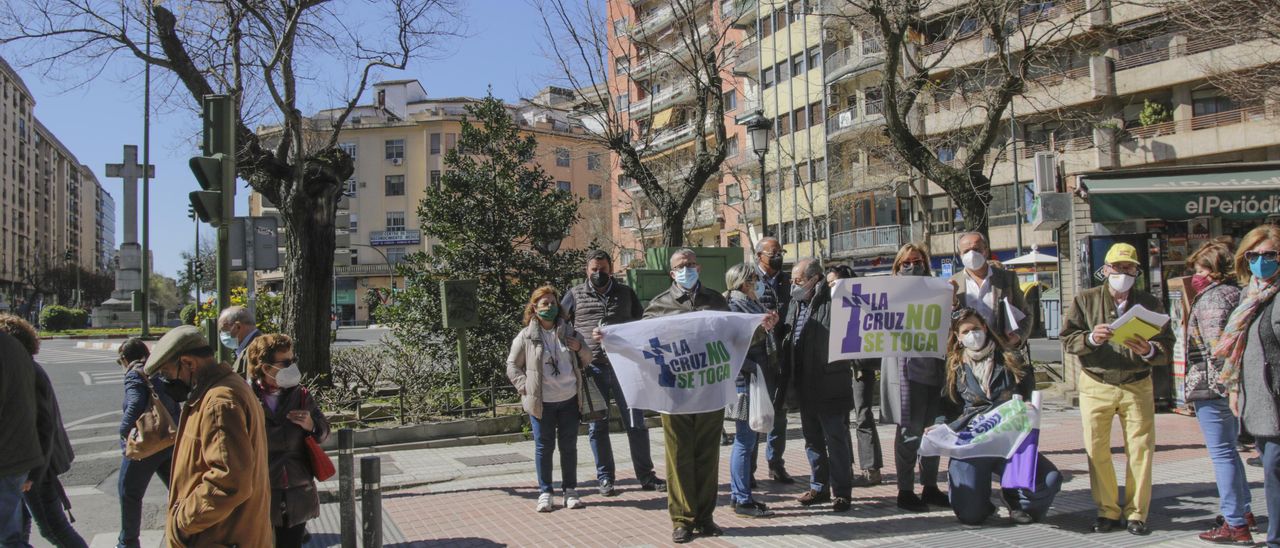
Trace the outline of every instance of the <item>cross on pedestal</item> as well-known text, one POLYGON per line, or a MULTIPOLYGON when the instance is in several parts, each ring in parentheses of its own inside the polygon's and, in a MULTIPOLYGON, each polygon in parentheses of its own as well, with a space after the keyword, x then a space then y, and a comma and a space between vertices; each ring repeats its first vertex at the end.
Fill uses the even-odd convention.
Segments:
MULTIPOLYGON (((138 163, 138 147, 134 145, 123 145, 123 163, 106 165, 106 176, 110 178, 119 178, 123 180, 124 186, 124 231, 122 244, 137 243, 137 224, 138 220, 137 203, 137 187, 138 179, 144 175, 142 165, 138 163)), ((147 164, 145 176, 149 179, 154 177, 155 171, 154 165, 147 164)))

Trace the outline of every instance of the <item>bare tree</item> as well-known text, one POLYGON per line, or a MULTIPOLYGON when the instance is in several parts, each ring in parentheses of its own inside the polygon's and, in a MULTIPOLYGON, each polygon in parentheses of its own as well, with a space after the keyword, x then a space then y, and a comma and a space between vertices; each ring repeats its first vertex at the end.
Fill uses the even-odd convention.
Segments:
MULTIPOLYGON (((733 77, 724 67, 736 48, 725 39, 733 23, 717 15, 719 3, 696 0, 666 0, 656 11, 671 19, 674 36, 674 46, 663 46, 669 40, 649 33, 641 21, 630 21, 631 29, 616 28, 597 0, 535 0, 541 16, 547 53, 557 66, 555 78, 595 102, 587 114, 595 119, 595 135, 601 144, 618 156, 623 174, 634 180, 643 192, 643 198, 660 216, 664 246, 677 247, 684 244, 686 215, 711 179, 717 176, 727 153, 723 92, 726 80, 733 77), (680 78, 663 93, 686 93, 693 99, 671 115, 676 122, 665 127, 636 121, 628 114, 640 100, 633 97, 632 106, 620 105, 617 98, 628 93, 627 79, 616 75, 630 75, 631 65, 617 66, 613 55, 668 64, 680 78), (689 132, 693 135, 693 150, 686 156, 665 159, 666 164, 684 167, 666 177, 659 173, 651 159, 662 151, 664 141, 689 132)), ((650 100, 648 115, 656 114, 650 100)))
POLYGON ((103 0, 11 0, 0 12, 0 43, 31 42, 29 65, 42 65, 52 70, 88 67, 86 84, 121 55, 160 69, 158 90, 172 84, 174 99, 186 95, 186 104, 195 108, 206 94, 230 94, 237 104, 237 175, 279 208, 285 229, 284 300, 283 329, 294 337, 308 374, 329 374, 328 324, 335 242, 335 217, 343 182, 353 173, 353 160, 337 147, 339 132, 372 80, 384 69, 399 70, 459 29, 453 0, 386 0, 355 5, 319 0, 287 0, 272 3, 247 0, 199 0, 183 3, 177 13, 159 2, 114 2, 103 0), (328 93, 339 96, 344 107, 321 128, 307 121, 298 103, 307 95, 328 93), (261 123, 277 126, 265 140, 252 129, 261 123), (345 84, 331 83, 330 76, 341 70, 350 75, 345 84), (154 34, 160 51, 152 52, 148 40, 154 34))
POLYGON ((937 0, 830 0, 822 4, 824 15, 839 18, 883 49, 885 75, 879 87, 885 138, 902 164, 944 189, 963 214, 965 229, 987 232, 992 172, 1005 146, 1018 136, 1009 136, 1007 116, 1015 97, 1028 101, 1039 114, 1064 106, 1055 102, 1051 94, 1031 93, 1053 85, 1051 76, 1072 69, 1078 45, 1070 42, 1077 32, 1087 28, 1089 14, 1098 8, 1081 1, 984 0, 954 3, 937 0), (946 111, 946 115, 926 119, 926 115, 946 111))
POLYGON ((1250 49, 1223 65, 1201 67, 1209 74, 1209 81, 1241 103, 1261 103, 1265 101, 1280 101, 1280 65, 1277 54, 1280 49, 1280 11, 1273 0, 1166 0, 1168 13, 1172 21, 1184 28, 1195 29, 1197 37, 1221 40, 1224 45, 1235 44, 1257 40, 1259 45, 1250 49))

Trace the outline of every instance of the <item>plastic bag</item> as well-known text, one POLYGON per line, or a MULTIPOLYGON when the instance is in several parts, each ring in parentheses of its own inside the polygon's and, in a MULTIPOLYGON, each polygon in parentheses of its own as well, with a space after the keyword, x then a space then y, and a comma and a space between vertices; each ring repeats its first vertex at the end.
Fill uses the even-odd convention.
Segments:
POLYGON ((770 397, 762 374, 758 372, 751 376, 748 389, 749 393, 749 427, 754 431, 760 433, 767 433, 772 429, 775 416, 774 406, 770 397))

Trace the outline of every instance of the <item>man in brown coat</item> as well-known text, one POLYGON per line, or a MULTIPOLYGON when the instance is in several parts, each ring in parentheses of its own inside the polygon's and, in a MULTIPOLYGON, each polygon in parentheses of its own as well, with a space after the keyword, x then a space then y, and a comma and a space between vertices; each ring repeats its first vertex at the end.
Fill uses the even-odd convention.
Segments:
POLYGON ((269 515, 270 498, 265 421, 261 405, 244 379, 234 374, 229 366, 216 362, 213 349, 195 326, 182 326, 169 331, 156 344, 144 367, 147 376, 158 372, 169 384, 190 389, 182 409, 171 471, 169 505, 166 523, 166 544, 172 547, 228 546, 267 547, 274 545, 274 536, 269 515))

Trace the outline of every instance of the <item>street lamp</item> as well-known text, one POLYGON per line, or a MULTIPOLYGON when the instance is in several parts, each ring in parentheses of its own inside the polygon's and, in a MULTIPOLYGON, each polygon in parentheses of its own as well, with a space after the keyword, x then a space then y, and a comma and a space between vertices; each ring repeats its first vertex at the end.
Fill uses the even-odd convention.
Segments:
POLYGON ((763 117, 757 117, 747 125, 753 149, 757 156, 759 164, 760 184, 760 198, 762 229, 762 237, 768 236, 767 197, 768 192, 765 175, 765 160, 768 149, 768 143, 772 124, 763 117))

